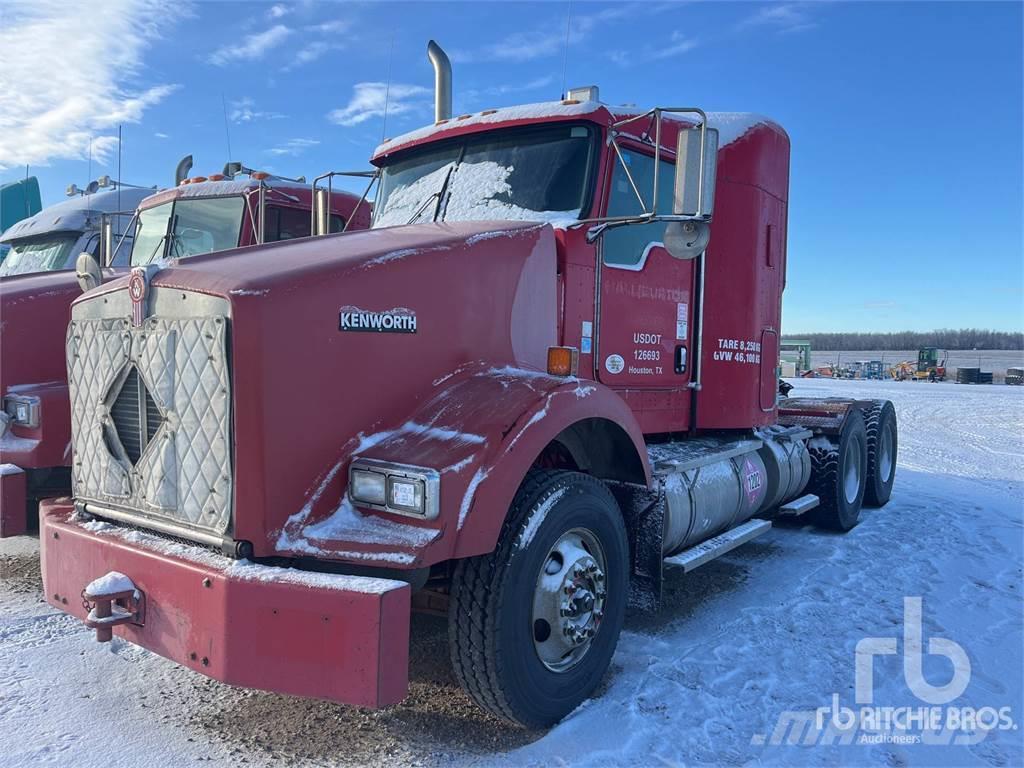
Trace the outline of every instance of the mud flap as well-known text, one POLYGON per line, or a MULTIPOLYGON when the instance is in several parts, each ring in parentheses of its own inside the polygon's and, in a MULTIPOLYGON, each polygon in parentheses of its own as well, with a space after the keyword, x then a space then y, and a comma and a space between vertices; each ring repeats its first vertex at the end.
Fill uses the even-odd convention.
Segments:
POLYGON ((26 497, 26 473, 22 469, 10 464, 0 465, 0 538, 11 537, 26 534, 28 526, 28 515, 26 497))
POLYGON ((631 555, 629 608, 634 611, 648 613, 658 612, 661 605, 663 580, 663 542, 666 505, 664 494, 661 490, 653 491, 628 483, 610 482, 609 487, 616 499, 623 514, 628 534, 631 555))

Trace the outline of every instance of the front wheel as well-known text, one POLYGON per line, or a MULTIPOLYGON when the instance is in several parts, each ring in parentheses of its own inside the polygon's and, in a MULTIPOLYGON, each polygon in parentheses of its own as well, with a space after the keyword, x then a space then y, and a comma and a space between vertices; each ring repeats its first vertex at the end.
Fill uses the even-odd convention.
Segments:
POLYGON ((629 544, 620 510, 605 484, 589 476, 568 471, 532 470, 516 494, 495 552, 459 561, 452 579, 449 615, 449 638, 453 667, 462 685, 479 706, 522 727, 541 728, 553 725, 580 705, 597 688, 609 665, 624 621, 628 590, 629 544))

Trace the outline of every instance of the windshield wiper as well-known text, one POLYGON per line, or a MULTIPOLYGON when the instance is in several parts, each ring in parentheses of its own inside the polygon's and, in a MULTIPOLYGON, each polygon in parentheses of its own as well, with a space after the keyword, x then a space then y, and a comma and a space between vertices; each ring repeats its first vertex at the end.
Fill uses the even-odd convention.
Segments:
POLYGON ((443 222, 443 214, 447 207, 445 198, 453 172, 461 161, 461 155, 459 161, 453 164, 447 173, 441 188, 437 195, 437 201, 432 219, 435 223, 438 219, 438 215, 440 214, 443 222), (444 200, 445 202, 444 208, 441 207, 444 200))
POLYGON ((147 265, 153 262, 153 260, 157 253, 165 243, 168 237, 169 232, 165 232, 158 241, 155 247, 149 256, 146 260, 141 266, 147 265))
POLYGON ((432 200, 436 201, 433 215, 432 216, 432 221, 436 221, 440 208, 441 201, 448 187, 450 178, 455 167, 454 163, 448 170, 440 190, 431 194, 425 199, 406 223, 406 225, 411 224, 417 220, 427 206, 432 200))

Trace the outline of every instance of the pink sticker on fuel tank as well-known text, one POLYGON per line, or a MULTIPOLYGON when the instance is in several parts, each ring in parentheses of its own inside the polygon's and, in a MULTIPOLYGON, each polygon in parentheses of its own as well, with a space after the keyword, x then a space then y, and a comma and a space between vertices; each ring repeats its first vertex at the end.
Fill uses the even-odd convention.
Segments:
POLYGON ((752 506, 757 503, 763 484, 764 480, 762 471, 747 457, 744 463, 744 490, 747 496, 749 502, 752 506))

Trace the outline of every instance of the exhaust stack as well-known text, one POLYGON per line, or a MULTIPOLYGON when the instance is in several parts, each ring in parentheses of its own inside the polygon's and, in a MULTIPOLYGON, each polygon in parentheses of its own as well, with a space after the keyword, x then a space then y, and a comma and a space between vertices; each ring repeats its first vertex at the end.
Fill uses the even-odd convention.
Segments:
POLYGON ((450 61, 444 50, 433 40, 429 40, 427 50, 427 54, 433 66, 435 74, 435 122, 451 119, 452 114, 452 70, 450 61))

